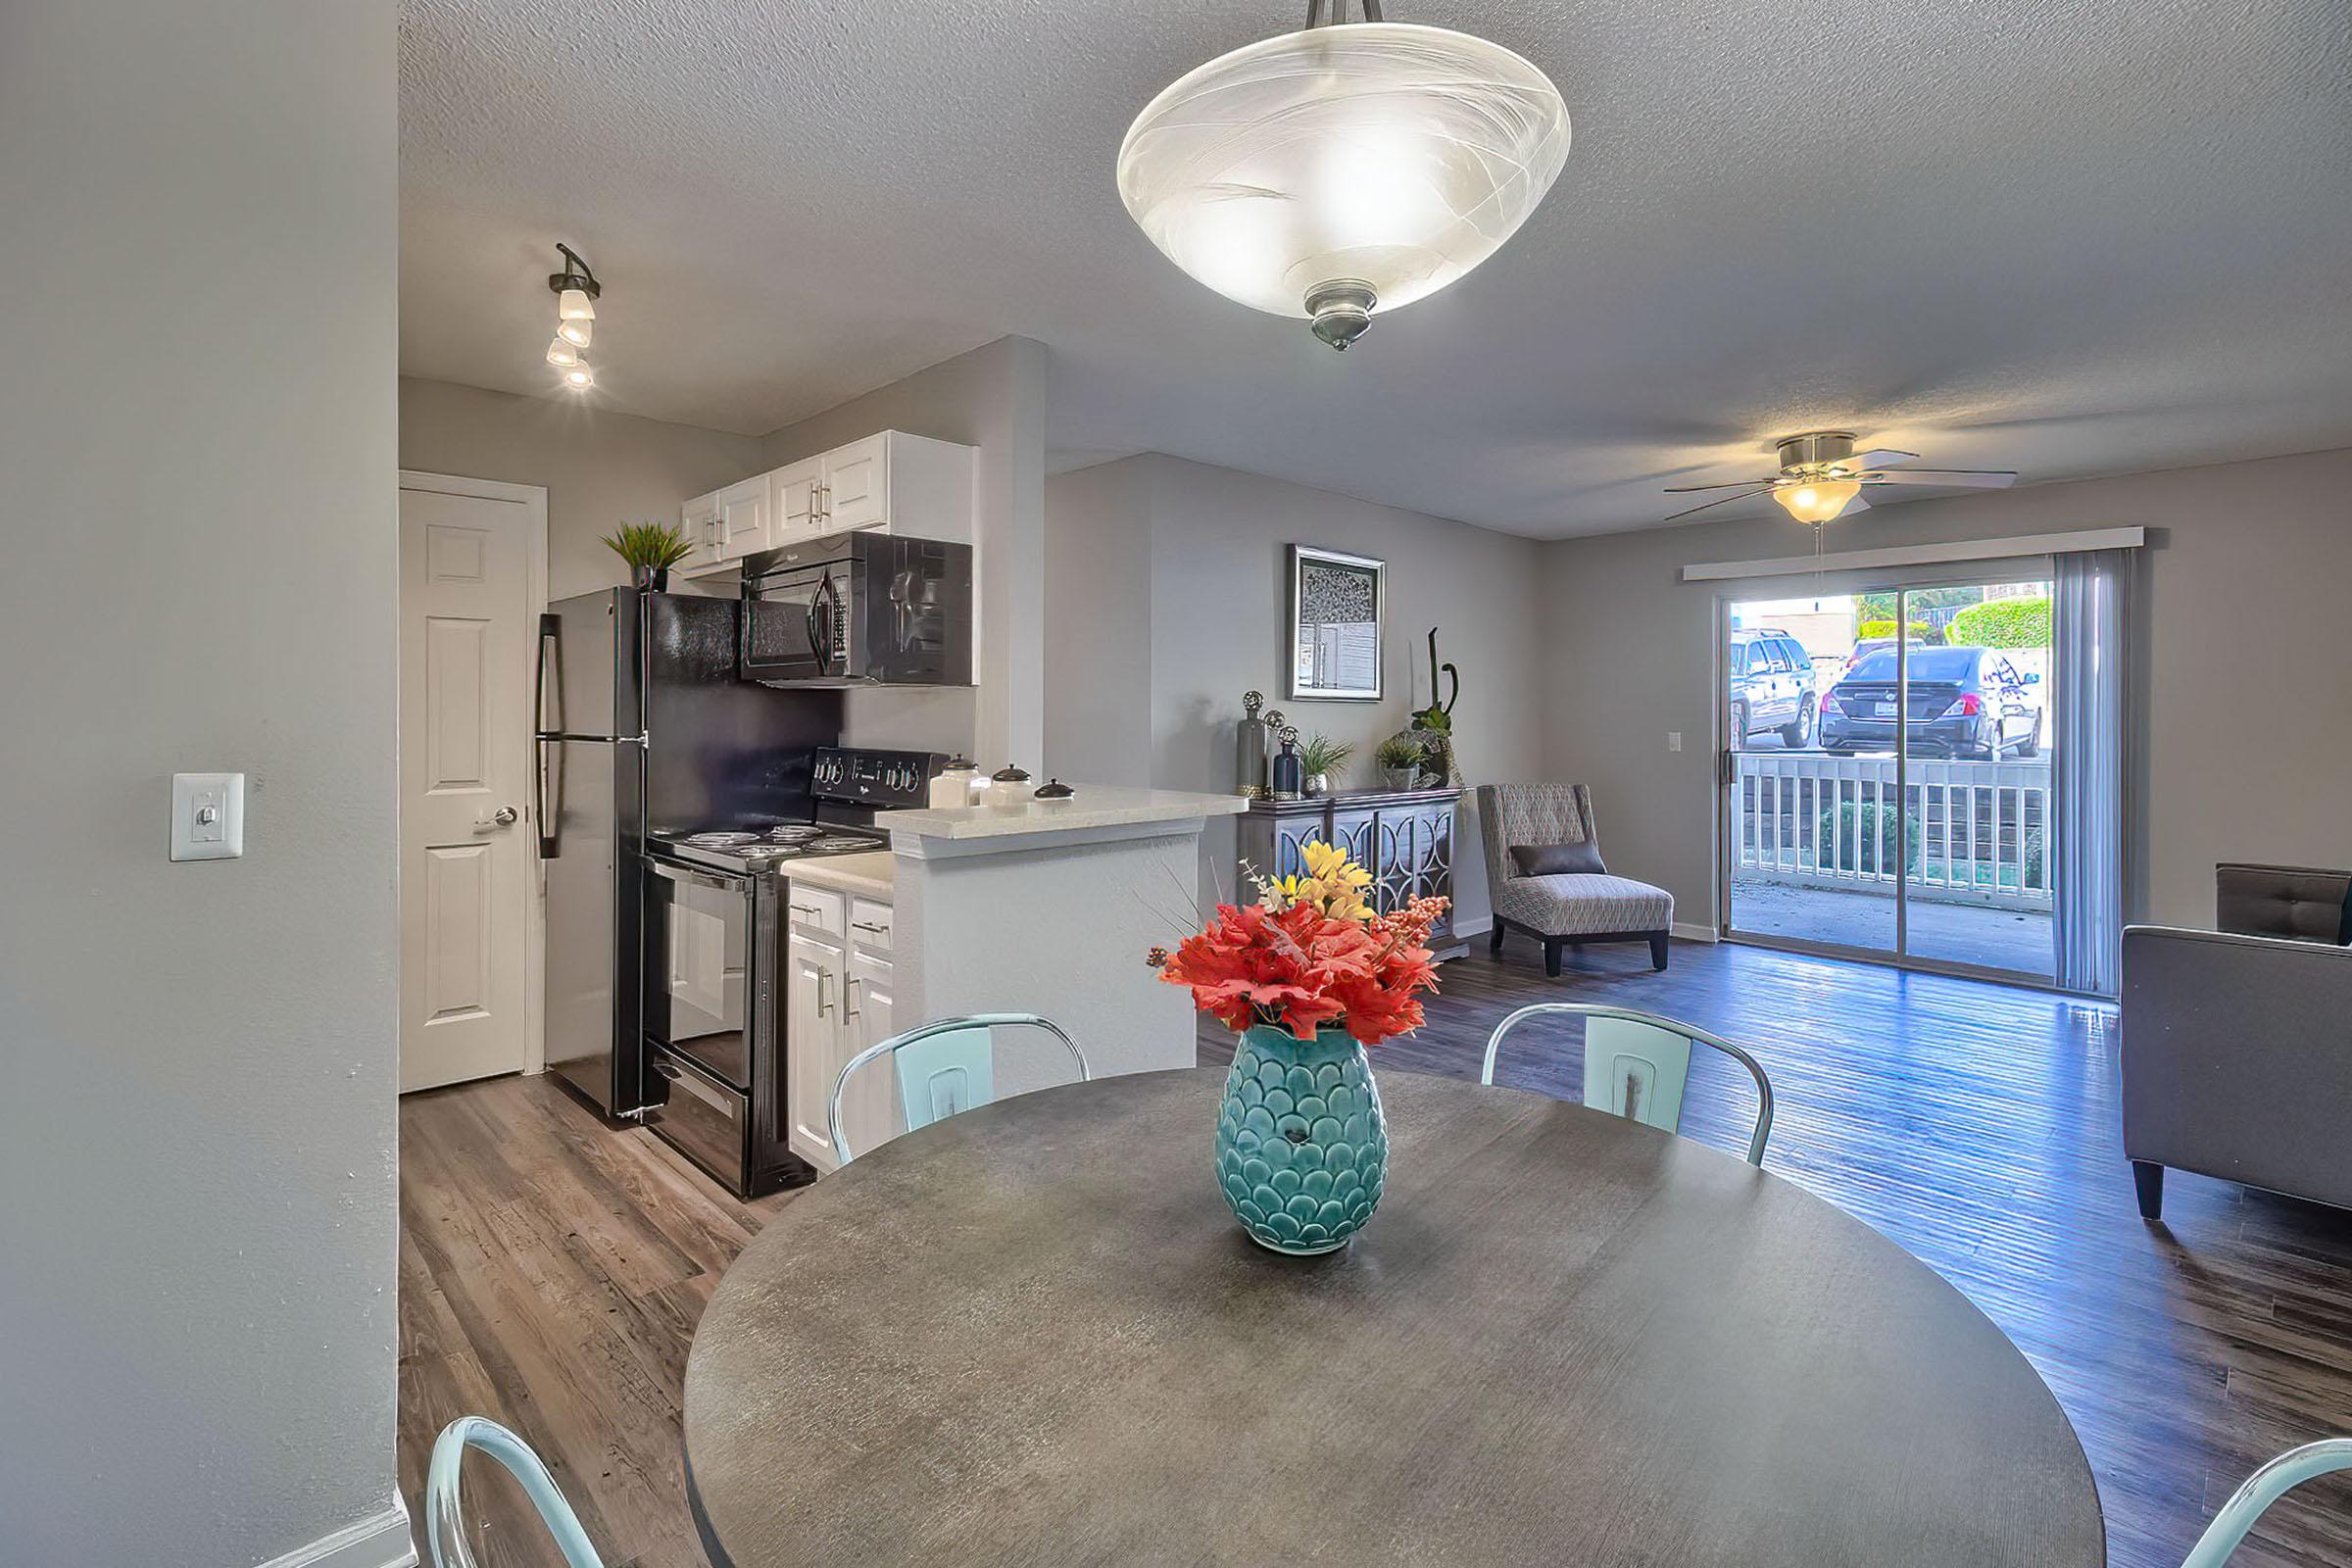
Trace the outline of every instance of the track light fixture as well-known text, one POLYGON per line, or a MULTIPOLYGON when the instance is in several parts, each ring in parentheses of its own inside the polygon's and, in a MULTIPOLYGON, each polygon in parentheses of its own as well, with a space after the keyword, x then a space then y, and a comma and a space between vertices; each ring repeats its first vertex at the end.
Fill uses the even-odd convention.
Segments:
POLYGON ((557 247, 564 261, 564 270, 549 276, 548 285, 559 298, 557 328, 546 354, 547 362, 561 370, 564 383, 574 390, 583 390, 594 385, 594 376, 583 352, 591 342, 595 313, 593 301, 601 295, 601 286, 583 258, 561 242, 557 247))

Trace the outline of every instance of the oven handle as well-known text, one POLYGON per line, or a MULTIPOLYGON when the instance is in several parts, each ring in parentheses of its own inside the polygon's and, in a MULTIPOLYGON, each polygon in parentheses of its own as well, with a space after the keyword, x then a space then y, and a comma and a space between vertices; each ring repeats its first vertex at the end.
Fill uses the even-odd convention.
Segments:
POLYGON ((648 865, 655 874, 672 882, 696 884, 721 891, 741 893, 747 890, 750 881, 749 877, 732 877, 723 874, 691 869, 662 860, 649 858, 648 865))

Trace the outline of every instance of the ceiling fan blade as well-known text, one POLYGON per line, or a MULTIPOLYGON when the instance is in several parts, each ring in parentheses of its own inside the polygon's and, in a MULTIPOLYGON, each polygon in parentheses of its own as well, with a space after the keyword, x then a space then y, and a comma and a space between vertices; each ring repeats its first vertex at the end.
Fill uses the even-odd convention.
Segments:
POLYGON ((1664 487, 1665 493, 1685 493, 1757 486, 1768 486, 1775 481, 1769 478, 1752 478, 1747 480, 1701 485, 1664 487))
POLYGON ((1870 472, 1865 481, 1871 483, 1952 487, 2000 488, 2012 485, 2019 475, 2014 470, 1903 469, 1884 472, 1870 472))
POLYGON ((1878 449, 1853 455, 1841 465, 1857 471, 1876 469, 1915 461, 1919 454, 1892 449, 1878 449))
POLYGON ((1740 493, 1718 498, 1670 515, 1660 521, 1670 521, 1712 507, 1766 493, 1775 487, 1766 481, 1740 493))
POLYGON ((1842 520, 1862 512, 1871 510, 1868 502, 1857 494, 1841 511, 1836 520, 1842 520))

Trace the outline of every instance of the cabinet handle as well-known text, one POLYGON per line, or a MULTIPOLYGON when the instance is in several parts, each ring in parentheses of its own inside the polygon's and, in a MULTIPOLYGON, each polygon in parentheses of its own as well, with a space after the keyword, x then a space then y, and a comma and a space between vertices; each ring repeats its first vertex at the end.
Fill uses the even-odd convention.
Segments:
POLYGON ((819 1017, 826 1016, 830 1010, 827 1002, 827 981, 832 977, 828 971, 819 970, 816 977, 816 1012, 819 1017))
POLYGON ((806 920, 814 921, 817 917, 819 912, 815 907, 799 904, 789 905, 790 912, 806 920))
POLYGON ((859 982, 858 977, 853 976, 845 981, 845 996, 844 1018, 853 1018, 860 1015, 859 1010, 855 1004, 856 989, 859 982))
POLYGON ((862 921, 852 921, 853 929, 875 935, 885 936, 890 934, 890 926, 862 921))

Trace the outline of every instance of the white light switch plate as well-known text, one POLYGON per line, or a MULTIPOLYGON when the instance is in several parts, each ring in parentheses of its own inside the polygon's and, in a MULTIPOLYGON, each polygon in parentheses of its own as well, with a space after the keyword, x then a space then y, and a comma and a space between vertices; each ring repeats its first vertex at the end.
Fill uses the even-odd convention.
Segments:
POLYGON ((1668 751, 1676 753, 1683 751, 1683 733, 1679 732, 1668 732, 1667 737, 1668 751))
POLYGON ((173 861, 241 858, 245 775, 241 773, 177 773, 172 776, 171 858, 173 861))

